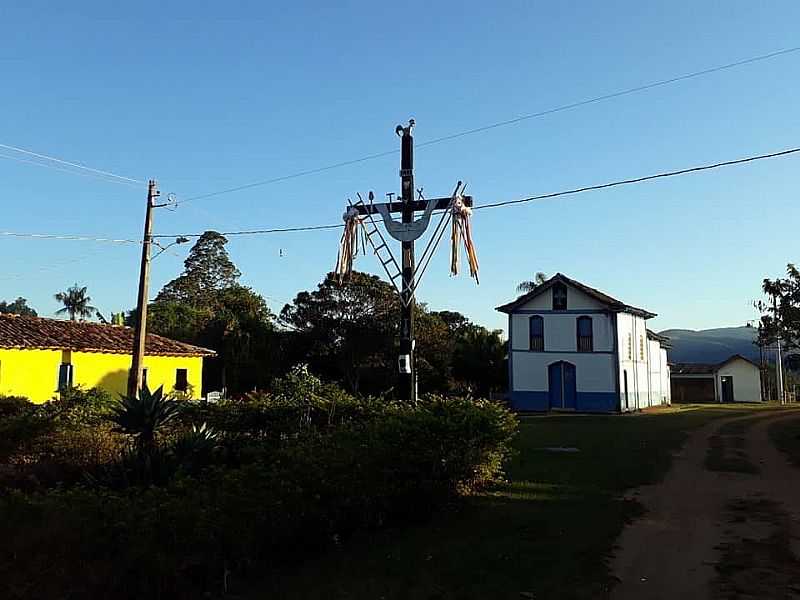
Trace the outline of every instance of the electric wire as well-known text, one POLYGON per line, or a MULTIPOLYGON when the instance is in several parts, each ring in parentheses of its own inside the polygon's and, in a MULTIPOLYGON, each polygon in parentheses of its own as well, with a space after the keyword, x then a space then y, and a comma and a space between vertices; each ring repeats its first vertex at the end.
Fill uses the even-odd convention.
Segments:
MULTIPOLYGON (((528 114, 429 140, 416 143, 417 148, 425 147, 498 128, 605 101, 612 99, 645 91, 751 64, 768 60, 800 51, 800 46, 796 46, 685 74, 641 85, 528 114)), ((220 190, 179 199, 179 203, 185 203, 258 187, 293 179, 396 154, 400 151, 396 149, 368 155, 358 158, 268 179, 220 190)))
MULTIPOLYGON (((343 224, 335 224, 291 227, 266 229, 218 232, 226 237, 235 236, 258 235, 281 233, 299 232, 323 230, 341 228, 345 226, 343 224)), ((191 238, 198 238, 202 236, 202 233, 188 233, 186 234, 160 234, 151 236, 155 239, 184 237, 191 238)))
MULTIPOLYGON (((111 183, 121 183, 121 184, 133 186, 133 184, 109 178, 108 177, 89 172, 84 172, 54 165, 32 159, 4 154, 0 154, 0 159, 11 160, 31 165, 50 169, 79 176, 88 177, 111 183)), ((135 184, 137 188, 140 185, 135 184)))
POLYGON ((736 165, 794 154, 800 152, 800 148, 792 148, 776 152, 699 166, 634 178, 578 188, 524 198, 479 205, 472 209, 475 210, 500 207, 569 195, 621 186, 634 184, 657 179, 671 177, 736 165))
POLYGON ((93 168, 88 166, 40 153, 21 148, 16 146, 0 143, 0 148, 16 152, 41 159, 50 161, 77 169, 103 176, 120 182, 124 182, 129 185, 132 184, 147 184, 144 181, 119 175, 111 172, 93 168))
POLYGON ((110 243, 123 244, 141 244, 141 241, 129 239, 119 239, 103 237, 94 237, 81 235, 63 234, 48 234, 4 231, 0 231, 0 236, 41 240, 81 241, 86 241, 110 243))
MULTIPOLYGON (((513 205, 535 201, 645 182, 658 179, 678 176, 787 156, 800 153, 800 146, 774 152, 669 171, 649 175, 576 188, 511 200, 502 201, 474 206, 472 210, 478 210, 513 205)), ((141 244, 140 240, 109 238, 67 234, 47 234, 0 231, 0 236, 23 238, 104 242, 126 244, 141 244)), ((335 224, 315 225, 219 232, 226 237, 314 231, 336 229, 344 227, 343 223, 335 224)), ((201 237, 203 233, 183 233, 179 234, 154 234, 151 239, 178 238, 176 237, 197 238, 201 237)))
POLYGON ((417 147, 423 147, 494 129, 553 114, 628 95, 634 94, 656 88, 742 66, 762 61, 800 51, 800 46, 781 50, 702 70, 634 87, 561 106, 525 115, 434 139, 416 144, 417 147))
MULTIPOLYGON (((791 155, 800 152, 800 147, 769 153, 681 169, 621 180, 521 198, 473 206, 473 210, 477 210, 519 204, 540 200, 633 184, 664 178, 679 176, 697 172, 705 171, 791 155)), ((319 225, 237 231, 221 232, 224 236, 238 236, 310 231, 333 229, 344 227, 342 223, 338 224, 319 225)), ((154 235, 153 238, 174 238, 179 237, 198 238, 203 234, 197 233, 185 233, 169 235, 154 235)))

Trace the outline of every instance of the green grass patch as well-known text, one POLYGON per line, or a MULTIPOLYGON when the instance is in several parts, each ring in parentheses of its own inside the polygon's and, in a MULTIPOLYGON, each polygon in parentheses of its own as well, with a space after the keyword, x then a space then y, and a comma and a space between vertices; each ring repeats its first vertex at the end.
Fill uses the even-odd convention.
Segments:
POLYGON ((788 458, 795 466, 800 467, 800 414, 797 418, 787 419, 775 422, 770 425, 768 429, 768 434, 770 438, 779 450, 787 454, 788 458))
POLYGON ((246 598, 351 599, 511 599, 528 598, 592 599, 605 597, 613 584, 607 562, 613 543, 626 522, 642 513, 639 503, 621 498, 621 491, 660 480, 670 465, 672 453, 680 448, 689 431, 721 416, 734 416, 738 411, 685 407, 656 413, 619 416, 561 416, 523 417, 516 445, 517 453, 508 468, 509 482, 460 504, 426 524, 400 530, 386 530, 356 536, 331 553, 309 561, 297 569, 275 569, 246 598), (549 452, 547 447, 575 447, 579 452, 549 452))

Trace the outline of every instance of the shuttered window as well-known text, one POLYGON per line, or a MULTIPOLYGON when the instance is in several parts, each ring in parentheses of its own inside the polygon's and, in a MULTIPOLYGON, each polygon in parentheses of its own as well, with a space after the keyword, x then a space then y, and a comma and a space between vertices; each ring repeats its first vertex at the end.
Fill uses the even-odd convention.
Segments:
POLYGON ((532 316, 529 323, 530 331, 530 351, 544 351, 544 322, 542 316, 532 316))
POLYGON ((567 310, 567 286, 561 283, 556 283, 552 289, 552 306, 553 310, 567 310))
POLYGON ((593 352, 593 326, 591 317, 586 316, 582 316, 577 319, 577 352, 593 352))

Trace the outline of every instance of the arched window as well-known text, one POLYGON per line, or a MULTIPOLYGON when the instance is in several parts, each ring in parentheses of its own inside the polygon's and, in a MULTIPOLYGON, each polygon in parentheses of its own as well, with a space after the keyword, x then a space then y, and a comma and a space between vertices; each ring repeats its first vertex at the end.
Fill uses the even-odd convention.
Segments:
POLYGON ((567 310, 567 286, 562 283, 556 283, 552 289, 552 306, 553 310, 567 310))
POLYGON ((582 316, 577 319, 577 352, 593 352, 593 330, 591 317, 586 316, 582 316))
POLYGON ((544 351, 544 322, 542 316, 532 316, 529 323, 530 331, 530 351, 544 351))

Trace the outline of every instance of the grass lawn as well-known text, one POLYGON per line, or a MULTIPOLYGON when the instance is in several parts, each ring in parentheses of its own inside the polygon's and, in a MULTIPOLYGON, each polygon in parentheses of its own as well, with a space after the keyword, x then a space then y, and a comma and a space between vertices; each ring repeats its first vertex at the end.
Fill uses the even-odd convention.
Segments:
POLYGON ((768 432, 771 439, 778 449, 786 453, 793 464, 800 467, 800 415, 798 418, 788 419, 776 422, 770 425, 768 432))
POLYGON ((291 570, 279 569, 265 576, 246 598, 356 599, 361 600, 495 598, 597 598, 605 596, 611 584, 606 562, 613 542, 627 520, 642 512, 637 502, 621 499, 620 491, 659 480, 669 467, 671 453, 684 443, 686 432, 715 418, 749 412, 743 408, 682 406, 653 413, 619 416, 550 416, 522 417, 517 455, 508 468, 509 482, 436 516, 432 522, 405 528, 362 534, 318 558, 291 570), (577 447, 580 452, 551 452, 544 447, 577 447))

